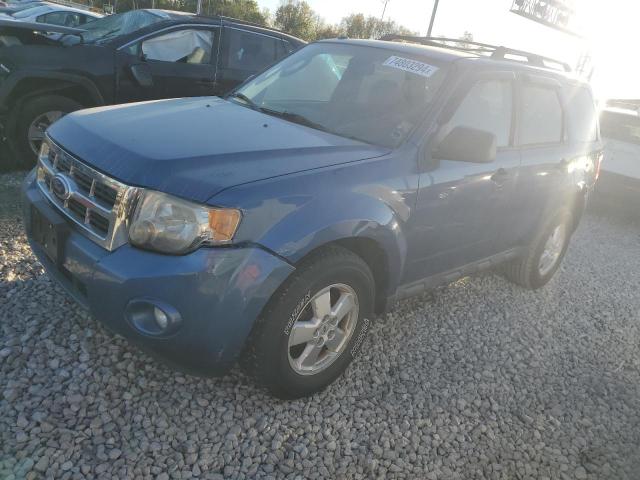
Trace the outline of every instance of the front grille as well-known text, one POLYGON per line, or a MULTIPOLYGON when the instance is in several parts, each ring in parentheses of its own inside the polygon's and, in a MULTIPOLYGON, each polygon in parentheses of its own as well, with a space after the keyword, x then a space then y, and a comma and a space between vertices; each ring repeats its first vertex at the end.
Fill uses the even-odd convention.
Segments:
POLYGON ((121 183, 103 174, 81 162, 48 139, 49 151, 39 155, 37 181, 40 189, 51 202, 66 216, 80 227, 80 231, 108 250, 112 250, 127 242, 127 220, 129 212, 137 195, 137 189, 121 183))

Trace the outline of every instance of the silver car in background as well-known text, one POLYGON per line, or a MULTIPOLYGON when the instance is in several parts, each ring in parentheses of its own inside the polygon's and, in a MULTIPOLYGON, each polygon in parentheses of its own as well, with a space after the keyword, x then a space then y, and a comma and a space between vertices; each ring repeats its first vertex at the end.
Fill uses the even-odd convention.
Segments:
POLYGON ((601 133, 605 146, 604 160, 601 167, 600 177, 595 189, 594 196, 596 201, 619 210, 632 211, 640 201, 640 112, 636 110, 616 108, 606 108, 601 115, 600 123, 601 133))

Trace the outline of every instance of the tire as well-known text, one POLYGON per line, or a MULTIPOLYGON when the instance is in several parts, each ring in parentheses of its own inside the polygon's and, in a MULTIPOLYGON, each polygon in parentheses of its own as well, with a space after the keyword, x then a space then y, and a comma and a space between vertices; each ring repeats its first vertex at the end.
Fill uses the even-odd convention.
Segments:
POLYGON ((296 271, 282 286, 265 307, 251 334, 241 362, 245 371, 277 397, 284 399, 300 398, 322 390, 340 376, 357 354, 369 329, 372 316, 375 283, 369 267, 362 259, 349 251, 339 247, 330 247, 314 254, 300 265, 296 271), (328 301, 333 315, 336 305, 349 305, 350 294, 354 296, 356 307, 343 316, 322 318, 322 312, 327 312, 328 301), (338 324, 331 336, 333 326, 330 321, 338 324), (317 332, 317 338, 312 337, 312 332, 317 332), (345 332, 344 336, 336 332, 345 332), (308 350, 309 356, 304 356, 308 350))
POLYGON ((35 165, 37 158, 37 152, 33 150, 32 145, 37 143, 31 141, 29 134, 31 127, 43 127, 37 129, 44 131, 49 125, 66 114, 84 108, 81 104, 67 97, 58 95, 45 95, 28 100, 25 102, 19 114, 12 144, 16 158, 15 162, 22 168, 30 168, 35 165))
POLYGON ((546 221, 536 235, 523 256, 506 264, 503 271, 507 279, 527 289, 539 289, 549 282, 559 267, 566 252, 572 234, 574 230, 574 222, 570 210, 561 210, 546 221), (545 257, 547 262, 542 261, 543 254, 547 252, 548 242, 553 242, 554 258, 545 257), (552 235, 558 235, 559 229, 563 232, 560 239, 552 240, 552 235))

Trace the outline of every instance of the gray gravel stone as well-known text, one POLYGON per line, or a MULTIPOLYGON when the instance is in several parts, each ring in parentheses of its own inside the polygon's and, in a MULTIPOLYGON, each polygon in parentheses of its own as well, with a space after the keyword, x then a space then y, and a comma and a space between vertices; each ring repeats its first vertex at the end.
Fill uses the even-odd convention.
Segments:
POLYGON ((578 230, 560 271, 548 286, 536 292, 521 290, 494 273, 470 277, 402 303, 373 325, 356 362, 333 386, 311 398, 286 403, 272 398, 237 371, 222 379, 199 379, 175 373, 105 330, 65 296, 64 292, 48 279, 28 248, 21 223, 17 194, 22 174, 0 175, 0 478, 153 478, 157 479, 378 478, 466 479, 470 478, 637 479, 640 468, 640 273, 640 223, 602 214, 588 214, 578 230))

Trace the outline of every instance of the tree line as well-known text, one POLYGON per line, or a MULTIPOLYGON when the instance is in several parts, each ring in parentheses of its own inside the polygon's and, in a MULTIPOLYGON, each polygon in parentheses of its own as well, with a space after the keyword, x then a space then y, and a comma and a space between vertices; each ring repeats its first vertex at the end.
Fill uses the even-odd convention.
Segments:
MULTIPOLYGON (((366 16, 361 13, 354 13, 344 17, 338 24, 330 24, 317 14, 305 0, 282 0, 275 12, 260 8, 256 0, 203 0, 202 8, 205 15, 222 15, 273 27, 308 41, 345 36, 352 38, 378 38, 387 34, 414 34, 410 30, 390 20, 385 20, 372 16, 366 16)), ((196 12, 197 6, 197 0, 93 0, 92 6, 100 8, 106 5, 111 5, 114 11, 119 13, 134 9, 147 8, 157 8, 192 12, 196 12)))

